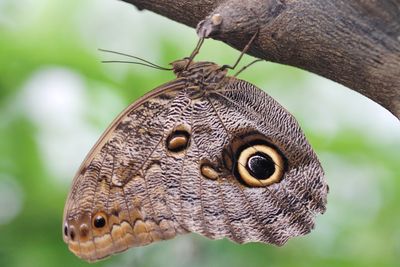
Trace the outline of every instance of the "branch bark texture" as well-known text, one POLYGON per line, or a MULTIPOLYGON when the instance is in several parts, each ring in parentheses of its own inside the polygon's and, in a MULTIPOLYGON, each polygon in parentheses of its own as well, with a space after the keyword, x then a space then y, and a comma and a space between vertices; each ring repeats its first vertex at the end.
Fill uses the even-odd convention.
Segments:
POLYGON ((182 0, 121 0, 132 4, 141 9, 147 9, 176 21, 197 29, 199 35, 220 40, 241 51, 255 33, 259 32, 256 39, 248 50, 248 54, 270 61, 295 66, 323 76, 346 86, 368 97, 381 105, 400 118, 400 0, 329 0, 200 0, 196 1, 182 0))

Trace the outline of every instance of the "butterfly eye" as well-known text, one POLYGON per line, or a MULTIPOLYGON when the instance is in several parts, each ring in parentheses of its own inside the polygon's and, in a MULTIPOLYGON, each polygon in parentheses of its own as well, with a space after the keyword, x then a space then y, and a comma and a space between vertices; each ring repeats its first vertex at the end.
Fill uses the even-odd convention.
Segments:
POLYGON ((264 144, 260 144, 258 145, 253 145, 243 149, 240 153, 238 157, 237 164, 237 177, 247 185, 257 187, 267 186, 280 181, 284 173, 284 161, 282 157, 278 151, 274 148, 264 144))
POLYGON ((101 212, 97 213, 93 218, 93 226, 98 229, 100 229, 104 227, 105 225, 106 227, 107 222, 105 214, 101 212))
POLYGON ((166 146, 169 151, 177 153, 183 151, 189 146, 190 140, 190 135, 188 131, 184 130, 174 130, 168 137, 166 141, 166 146))

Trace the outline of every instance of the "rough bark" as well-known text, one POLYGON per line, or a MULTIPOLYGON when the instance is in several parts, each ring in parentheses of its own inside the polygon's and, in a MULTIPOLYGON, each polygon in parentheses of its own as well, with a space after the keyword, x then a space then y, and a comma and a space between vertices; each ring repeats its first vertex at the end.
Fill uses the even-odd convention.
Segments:
POLYGON ((248 54, 270 61, 295 66, 323 76, 346 86, 368 97, 381 105, 400 118, 400 0, 329 0, 201 0, 197 1, 181 0, 121 0, 132 4, 140 9, 147 9, 189 26, 197 28, 199 34, 224 42, 241 51, 255 32, 259 30, 259 34, 249 49, 248 54), (215 19, 215 14, 220 14, 221 22, 215 19))

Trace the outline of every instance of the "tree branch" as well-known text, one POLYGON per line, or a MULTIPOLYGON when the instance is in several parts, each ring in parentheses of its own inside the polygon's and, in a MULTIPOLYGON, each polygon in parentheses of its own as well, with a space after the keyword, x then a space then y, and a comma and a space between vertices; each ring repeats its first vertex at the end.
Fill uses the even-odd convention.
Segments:
POLYGON ((247 53, 269 61, 295 66, 316 73, 346 86, 368 97, 381 105, 400 118, 400 0, 375 1, 371 0, 333 0, 329 1, 313 0, 201 0, 197 1, 181 0, 121 0, 132 4, 141 9, 147 9, 192 27, 197 27, 198 34, 220 40, 241 51, 246 44, 258 29, 259 34, 247 53), (214 14, 219 14, 222 21, 216 20, 214 14))

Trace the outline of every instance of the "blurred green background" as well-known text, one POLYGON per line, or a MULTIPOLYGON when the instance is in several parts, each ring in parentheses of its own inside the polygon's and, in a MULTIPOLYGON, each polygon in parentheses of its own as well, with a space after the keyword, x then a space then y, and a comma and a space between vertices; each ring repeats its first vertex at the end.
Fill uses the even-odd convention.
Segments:
MULTIPOLYGON (((116 0, 72 0, 68 1, 34 0, 0 0, 0 266, 85 266, 89 265, 72 254, 62 240, 61 230, 63 206, 73 177, 85 155, 114 117, 128 104, 156 86, 172 79, 172 73, 135 65, 115 64, 101 64, 102 59, 125 59, 99 52, 98 47, 136 55, 162 65, 189 54, 198 40, 194 30, 147 11, 139 12, 135 7, 116 0)), ((240 76, 264 89, 297 117, 322 162, 330 188, 327 213, 317 218, 316 229, 309 235, 291 240, 282 248, 260 244, 236 245, 226 240, 212 241, 194 234, 179 237, 173 240, 133 249, 95 264, 94 266, 346 266, 400 266, 400 123, 394 116, 368 99, 331 81, 294 68, 265 62, 256 64, 240 76)), ((197 59, 211 60, 223 64, 233 63, 238 56, 238 52, 219 42, 207 40, 197 59)), ((251 57, 245 57, 242 64, 250 61, 251 57)))

